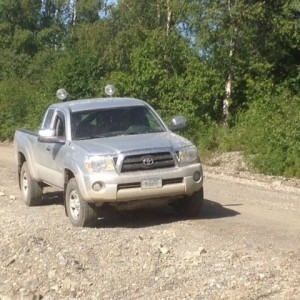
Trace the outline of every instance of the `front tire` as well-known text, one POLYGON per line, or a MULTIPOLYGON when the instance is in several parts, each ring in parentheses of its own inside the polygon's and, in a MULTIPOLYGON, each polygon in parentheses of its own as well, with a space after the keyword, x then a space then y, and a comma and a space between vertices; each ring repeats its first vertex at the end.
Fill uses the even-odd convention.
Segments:
POLYGON ((203 187, 199 191, 195 192, 192 196, 188 196, 182 199, 178 200, 178 201, 175 205, 175 209, 180 216, 188 218, 196 218, 199 214, 203 205, 204 197, 203 187))
POLYGON ((66 191, 66 208, 68 216, 73 226, 78 227, 92 227, 96 225, 98 214, 95 206, 83 200, 81 195, 75 178, 69 180, 66 191))
POLYGON ((20 178, 20 185, 21 191, 24 201, 27 206, 36 206, 41 204, 42 200, 43 191, 42 184, 32 178, 30 173, 29 170, 27 162, 24 162, 21 169, 20 178))

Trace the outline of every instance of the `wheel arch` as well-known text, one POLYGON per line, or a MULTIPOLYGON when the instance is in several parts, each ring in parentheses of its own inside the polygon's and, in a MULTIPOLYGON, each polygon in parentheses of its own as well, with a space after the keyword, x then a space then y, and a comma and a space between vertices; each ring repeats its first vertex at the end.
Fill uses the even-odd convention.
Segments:
POLYGON ((18 178, 19 188, 21 188, 21 184, 20 177, 22 167, 24 163, 25 162, 27 161, 25 156, 22 152, 18 152, 17 156, 18 170, 18 178))
POLYGON ((75 178, 75 176, 73 172, 69 169, 66 168, 64 172, 64 195, 63 200, 64 198, 64 203, 65 213, 67 217, 68 215, 66 207, 66 192, 68 183, 70 179, 75 178))

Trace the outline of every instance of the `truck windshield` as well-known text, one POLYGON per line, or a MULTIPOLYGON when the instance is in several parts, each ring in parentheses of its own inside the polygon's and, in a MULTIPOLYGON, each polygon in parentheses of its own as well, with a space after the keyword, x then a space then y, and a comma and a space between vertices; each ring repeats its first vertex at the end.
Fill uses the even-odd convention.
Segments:
POLYGON ((147 106, 131 106, 129 107, 123 107, 104 109, 86 111, 74 112, 71 115, 72 140, 75 140, 117 136, 120 135, 144 134, 165 131, 166 129, 157 117, 147 106))

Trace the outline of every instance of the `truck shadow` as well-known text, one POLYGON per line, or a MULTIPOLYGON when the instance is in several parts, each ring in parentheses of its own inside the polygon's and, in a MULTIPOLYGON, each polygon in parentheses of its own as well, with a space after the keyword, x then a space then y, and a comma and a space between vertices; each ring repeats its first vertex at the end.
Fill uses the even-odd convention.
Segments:
MULTIPOLYGON (((99 208, 99 219, 96 227, 101 228, 113 228, 117 227, 138 228, 148 227, 188 220, 188 219, 180 217, 171 206, 165 205, 161 206, 148 206, 136 208, 127 208, 123 207, 118 209, 111 207, 106 207, 105 209, 99 208)), ((195 218, 190 220, 215 219, 232 217, 241 214, 229 207, 239 206, 241 204, 228 205, 224 206, 214 201, 205 198, 201 213, 195 218)), ((45 193, 44 192, 42 206, 60 205, 63 206, 63 192, 59 191, 50 191, 45 193)))
POLYGON ((200 219, 216 219, 220 218, 233 217, 239 215, 240 213, 235 210, 227 207, 232 206, 239 206, 243 204, 225 205, 227 206, 222 205, 219 203, 211 200, 205 199, 204 203, 203 204, 202 211, 200 215, 200 219))
POLYGON ((238 212, 232 209, 227 208, 220 204, 211 200, 205 199, 203 205, 202 211, 196 218, 190 219, 183 218, 179 216, 172 207, 166 205, 159 207, 150 207, 131 209, 117 209, 111 208, 106 211, 102 212, 102 214, 96 227, 103 228, 125 227, 130 228, 139 228, 148 227, 171 223, 188 220, 215 219, 233 217, 240 214, 238 212))
POLYGON ((63 205, 63 192, 61 191, 48 191, 50 192, 45 192, 43 195, 42 204, 41 204, 42 206, 59 205, 63 205))

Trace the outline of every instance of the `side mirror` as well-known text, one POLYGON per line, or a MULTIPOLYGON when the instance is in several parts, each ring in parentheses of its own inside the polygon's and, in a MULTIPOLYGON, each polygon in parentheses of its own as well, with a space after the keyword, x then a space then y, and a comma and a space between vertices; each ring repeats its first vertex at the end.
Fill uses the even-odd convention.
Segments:
POLYGON ((172 131, 177 131, 182 130, 186 128, 187 128, 187 119, 186 121, 185 117, 181 116, 176 116, 178 117, 174 117, 171 121, 171 125, 170 123, 169 128, 172 131))
POLYGON ((42 143, 54 143, 65 144, 66 140, 64 136, 56 136, 54 130, 46 129, 41 129, 43 130, 39 130, 38 137, 38 141, 42 143))

